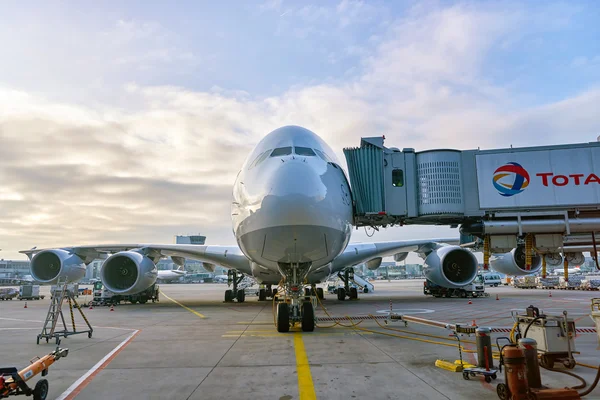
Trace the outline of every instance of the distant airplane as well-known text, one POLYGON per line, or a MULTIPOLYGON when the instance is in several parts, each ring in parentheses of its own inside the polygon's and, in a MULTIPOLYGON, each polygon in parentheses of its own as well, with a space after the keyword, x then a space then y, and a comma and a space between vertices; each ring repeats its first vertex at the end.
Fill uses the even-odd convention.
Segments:
MULTIPOLYGON (((105 260, 101 270, 102 283, 113 293, 122 294, 137 293, 152 285, 158 277, 156 263, 163 257, 179 257, 178 266, 187 258, 222 266, 255 278, 257 282, 267 286, 266 293, 281 282, 290 302, 277 303, 276 325, 279 332, 288 332, 291 324, 300 323, 303 331, 313 331, 315 326, 314 310, 310 301, 305 301, 305 287, 323 282, 331 275, 368 261, 376 268, 384 257, 404 252, 417 252, 425 261, 427 278, 445 287, 458 287, 471 283, 477 275, 477 259, 471 251, 457 246, 459 239, 427 239, 349 244, 353 227, 353 196, 345 173, 331 148, 315 133, 299 126, 285 126, 271 132, 260 141, 246 159, 233 184, 231 210, 233 230, 237 246, 215 246, 180 244, 134 244, 90 245, 21 251, 31 258, 32 275, 51 281, 62 275, 71 274, 72 279, 81 279, 87 263, 103 254, 113 254, 105 260)), ((338 300, 357 297, 357 289, 338 290, 338 300)), ((233 290, 225 290, 225 301, 233 301, 233 290)), ((244 290, 237 291, 237 302, 245 301, 244 290)))
MULTIPOLYGON (((571 274, 576 274, 574 275, 582 274, 581 268, 578 265, 577 267, 569 268, 568 269, 568 273, 571 274)), ((562 268, 556 268, 552 271, 557 275, 564 275, 564 269, 562 268)))
POLYGON ((162 282, 169 282, 180 278, 186 275, 188 273, 180 266, 178 269, 174 270, 159 270, 158 273, 157 277, 157 281, 162 282))

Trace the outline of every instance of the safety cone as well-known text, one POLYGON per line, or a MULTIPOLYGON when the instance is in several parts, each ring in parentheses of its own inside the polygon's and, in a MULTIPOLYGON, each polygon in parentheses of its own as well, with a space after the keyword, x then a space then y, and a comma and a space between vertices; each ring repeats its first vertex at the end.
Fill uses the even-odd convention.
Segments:
POLYGON ((500 295, 496 294, 496 300, 499 300, 499 296, 500 295))
POLYGON ((111 306, 110 311, 114 311, 114 305, 111 304, 111 306))
POLYGON ((472 301, 470 300, 469 299, 468 304, 472 304, 472 301))
POLYGON ((477 326, 475 318, 473 321, 472 319, 472 326, 477 326))
POLYGON ((93 306, 91 302, 89 308, 91 311, 93 308, 93 306))
POLYGON ((549 297, 552 297, 551 291, 549 291, 549 297))
POLYGON ((28 308, 27 303, 27 302, 26 300, 24 307, 24 308, 28 308))

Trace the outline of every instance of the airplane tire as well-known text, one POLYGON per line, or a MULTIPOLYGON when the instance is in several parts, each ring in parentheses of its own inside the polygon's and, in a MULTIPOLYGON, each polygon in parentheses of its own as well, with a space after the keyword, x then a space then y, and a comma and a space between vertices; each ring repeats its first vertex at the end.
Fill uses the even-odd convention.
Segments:
POLYGON ((289 308, 287 303, 279 303, 277 306, 277 331, 281 333, 289 332, 290 327, 289 324, 289 308))
POLYGON ((265 301, 266 299, 266 290, 264 289, 260 289, 259 292, 259 301, 265 301))
POLYGON ((309 302, 304 302, 302 305, 302 331, 306 332, 310 332, 314 331, 315 324, 314 315, 314 310, 312 304, 309 302))
POLYGON ((338 300, 342 301, 345 300, 346 294, 345 292, 345 288, 338 288, 337 290, 337 294, 338 300))
POLYGON ((352 287, 351 289, 350 287, 350 299, 357 299, 358 297, 358 291, 356 287, 352 287))
POLYGON ((226 290, 225 293, 225 297, 224 295, 225 302, 229 302, 233 300, 233 295, 232 290, 226 290))
POLYGON ((237 300, 239 303, 243 303, 245 300, 245 291, 243 290, 238 290, 237 295, 237 300))
POLYGON ((323 288, 317 288, 317 297, 320 299, 324 299, 324 292, 323 288))

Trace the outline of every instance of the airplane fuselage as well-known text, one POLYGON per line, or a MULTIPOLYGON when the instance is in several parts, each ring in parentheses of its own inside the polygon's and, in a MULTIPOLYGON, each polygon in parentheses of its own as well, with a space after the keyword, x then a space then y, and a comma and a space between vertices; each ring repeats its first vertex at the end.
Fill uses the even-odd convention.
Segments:
POLYGON ((261 281, 277 283, 294 265, 304 277, 311 270, 328 264, 344 251, 350 239, 352 229, 352 204, 350 190, 347 179, 334 154, 327 144, 311 131, 297 126, 286 126, 273 131, 260 141, 247 159, 237 177, 233 188, 232 215, 233 231, 240 249, 251 261, 254 276, 261 281))

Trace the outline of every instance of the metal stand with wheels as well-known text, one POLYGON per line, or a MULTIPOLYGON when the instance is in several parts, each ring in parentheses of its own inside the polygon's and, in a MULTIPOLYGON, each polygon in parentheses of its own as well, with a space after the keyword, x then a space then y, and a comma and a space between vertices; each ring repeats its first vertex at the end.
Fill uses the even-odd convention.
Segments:
POLYGON ((57 288, 62 287, 59 294, 58 289, 53 294, 51 302, 44 325, 40 334, 37 335, 37 345, 43 338, 48 343, 51 338, 55 338, 57 346, 60 342, 60 336, 66 337, 71 335, 87 333, 89 338, 92 338, 93 329, 78 303, 77 302, 73 293, 67 289, 67 279, 61 280, 57 283, 57 288), (89 329, 81 331, 77 331, 75 321, 73 310, 73 304, 78 310, 89 329), (68 301, 73 331, 68 329, 62 310, 62 305, 65 297, 68 301), (57 331, 56 329, 59 318, 61 319, 64 329, 57 331))

